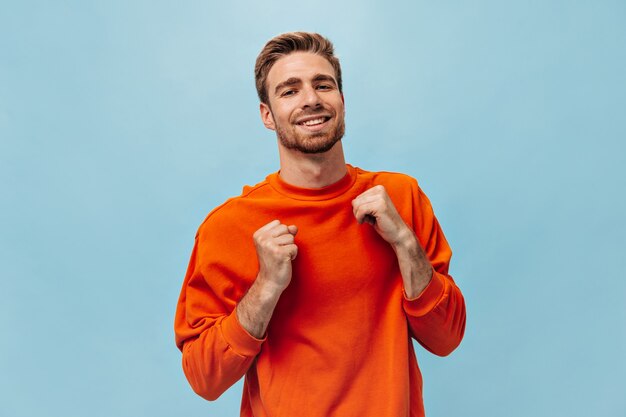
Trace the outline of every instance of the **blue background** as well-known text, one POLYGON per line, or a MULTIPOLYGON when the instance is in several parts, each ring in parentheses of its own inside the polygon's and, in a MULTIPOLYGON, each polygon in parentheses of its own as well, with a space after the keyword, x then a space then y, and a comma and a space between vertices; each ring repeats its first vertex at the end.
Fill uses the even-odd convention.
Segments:
POLYGON ((626 416, 626 294, 625 271, 626 5, 623 1, 422 1, 388 2, 360 1, 300 3, 282 0, 270 2, 67 1, 63 2, 2 1, 0 20, 0 416, 238 416, 241 383, 211 404, 196 396, 186 384, 173 338, 174 309, 198 225, 213 207, 279 168, 274 134, 261 125, 253 79, 253 62, 264 43, 275 34, 293 30, 320 31, 334 42, 343 66, 347 115, 346 154, 349 162, 366 169, 402 171, 416 177, 430 198, 454 252, 451 272, 467 297, 468 324, 464 343, 448 358, 438 358, 417 347, 425 382, 425 402, 428 416, 626 416))

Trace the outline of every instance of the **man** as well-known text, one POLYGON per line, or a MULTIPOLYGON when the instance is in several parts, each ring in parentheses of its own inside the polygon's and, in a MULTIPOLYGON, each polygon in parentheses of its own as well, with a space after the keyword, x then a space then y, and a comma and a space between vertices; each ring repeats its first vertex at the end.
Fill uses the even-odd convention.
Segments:
POLYGON ((175 324, 177 346, 182 350, 184 372, 196 394, 213 401, 245 374, 241 415, 282 417, 351 416, 423 416, 422 381, 411 338, 436 355, 447 355, 459 345, 465 329, 465 305, 460 291, 447 273, 451 252, 428 201, 415 180, 403 174, 368 172, 345 164, 341 140, 344 133, 344 104, 340 66, 330 42, 318 34, 300 32, 283 34, 269 41, 257 58, 255 73, 262 121, 267 128, 276 131, 281 170, 213 210, 199 228, 177 308, 175 324))

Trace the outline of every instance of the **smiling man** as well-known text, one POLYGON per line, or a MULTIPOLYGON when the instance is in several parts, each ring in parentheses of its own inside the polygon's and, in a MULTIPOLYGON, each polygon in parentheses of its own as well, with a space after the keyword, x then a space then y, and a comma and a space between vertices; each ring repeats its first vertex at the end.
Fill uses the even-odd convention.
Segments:
POLYGON ((263 125, 276 132, 281 169, 213 210, 200 225, 178 303, 175 322, 176 342, 183 354, 183 370, 196 394, 213 401, 245 374, 241 416, 274 417, 423 416, 422 380, 411 339, 436 355, 448 355, 460 344, 465 328, 465 307, 462 294, 448 273, 451 252, 427 198, 413 178, 397 173, 371 172, 346 164, 341 140, 345 131, 341 68, 330 41, 318 34, 298 32, 279 35, 267 43, 256 60, 255 75, 263 125))

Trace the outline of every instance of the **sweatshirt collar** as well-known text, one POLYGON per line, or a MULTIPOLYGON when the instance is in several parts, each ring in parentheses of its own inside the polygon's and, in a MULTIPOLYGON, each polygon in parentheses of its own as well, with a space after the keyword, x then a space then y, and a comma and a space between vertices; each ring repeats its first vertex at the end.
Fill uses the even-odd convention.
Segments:
POLYGON ((325 200, 334 198, 346 192, 353 186, 356 181, 356 169, 352 166, 346 163, 347 172, 345 176, 336 182, 327 186, 320 188, 304 188, 295 186, 287 183, 280 177, 279 172, 271 174, 266 178, 271 187, 281 194, 287 197, 300 200, 325 200))

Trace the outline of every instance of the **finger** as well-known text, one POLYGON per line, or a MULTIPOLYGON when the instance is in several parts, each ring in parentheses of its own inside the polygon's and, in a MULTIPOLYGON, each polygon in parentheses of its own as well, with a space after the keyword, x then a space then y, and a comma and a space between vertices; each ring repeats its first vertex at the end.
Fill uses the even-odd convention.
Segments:
POLYGON ((274 243, 278 245, 289 245, 294 243, 295 239, 293 235, 289 233, 281 235, 275 238, 274 239, 274 243))
POLYGON ((367 194, 369 195, 362 195, 354 199, 352 202, 353 207, 359 206, 363 204, 364 204, 381 200, 381 196, 372 194, 367 194))
POLYGON ((384 201, 388 196, 385 189, 383 185, 378 185, 369 189, 362 193, 353 200, 353 204, 360 204, 373 201, 374 200, 380 200, 384 201))
POLYGON ((374 199, 374 200, 357 204, 353 208, 353 212, 355 215, 360 214, 359 217, 361 217, 365 214, 371 214, 376 215, 381 212, 384 208, 384 202, 378 199, 374 199))
POLYGON ((274 227, 280 224, 280 221, 276 219, 268 223, 263 226, 257 230, 257 232, 262 233, 266 231, 270 230, 274 227))
POLYGON ((358 196, 356 198, 368 196, 377 195, 384 195, 386 194, 386 190, 384 186, 380 185, 376 185, 376 186, 370 188, 362 193, 358 196))
POLYGON ((296 259, 298 252, 298 247, 294 244, 289 245, 285 246, 285 249, 287 249, 288 253, 289 254, 292 261, 296 259))
POLYGON ((290 234, 294 236, 297 234, 298 230, 297 226, 293 225, 289 225, 288 228, 290 234))
POLYGON ((286 234, 290 234, 287 226, 283 224, 279 224, 273 227, 270 231, 272 237, 275 238, 282 235, 286 234))
POLYGON ((363 204, 354 209, 354 215, 359 224, 362 224, 366 216, 373 217, 375 220, 377 213, 377 208, 378 208, 376 203, 366 203, 368 204, 363 204))
POLYGON ((372 193, 371 190, 368 190, 355 197, 352 203, 361 201, 364 199, 370 198, 371 196, 376 195, 372 193))
POLYGON ((353 214, 359 224, 361 224, 363 221, 364 214, 361 206, 355 206, 357 207, 353 207, 353 214))

